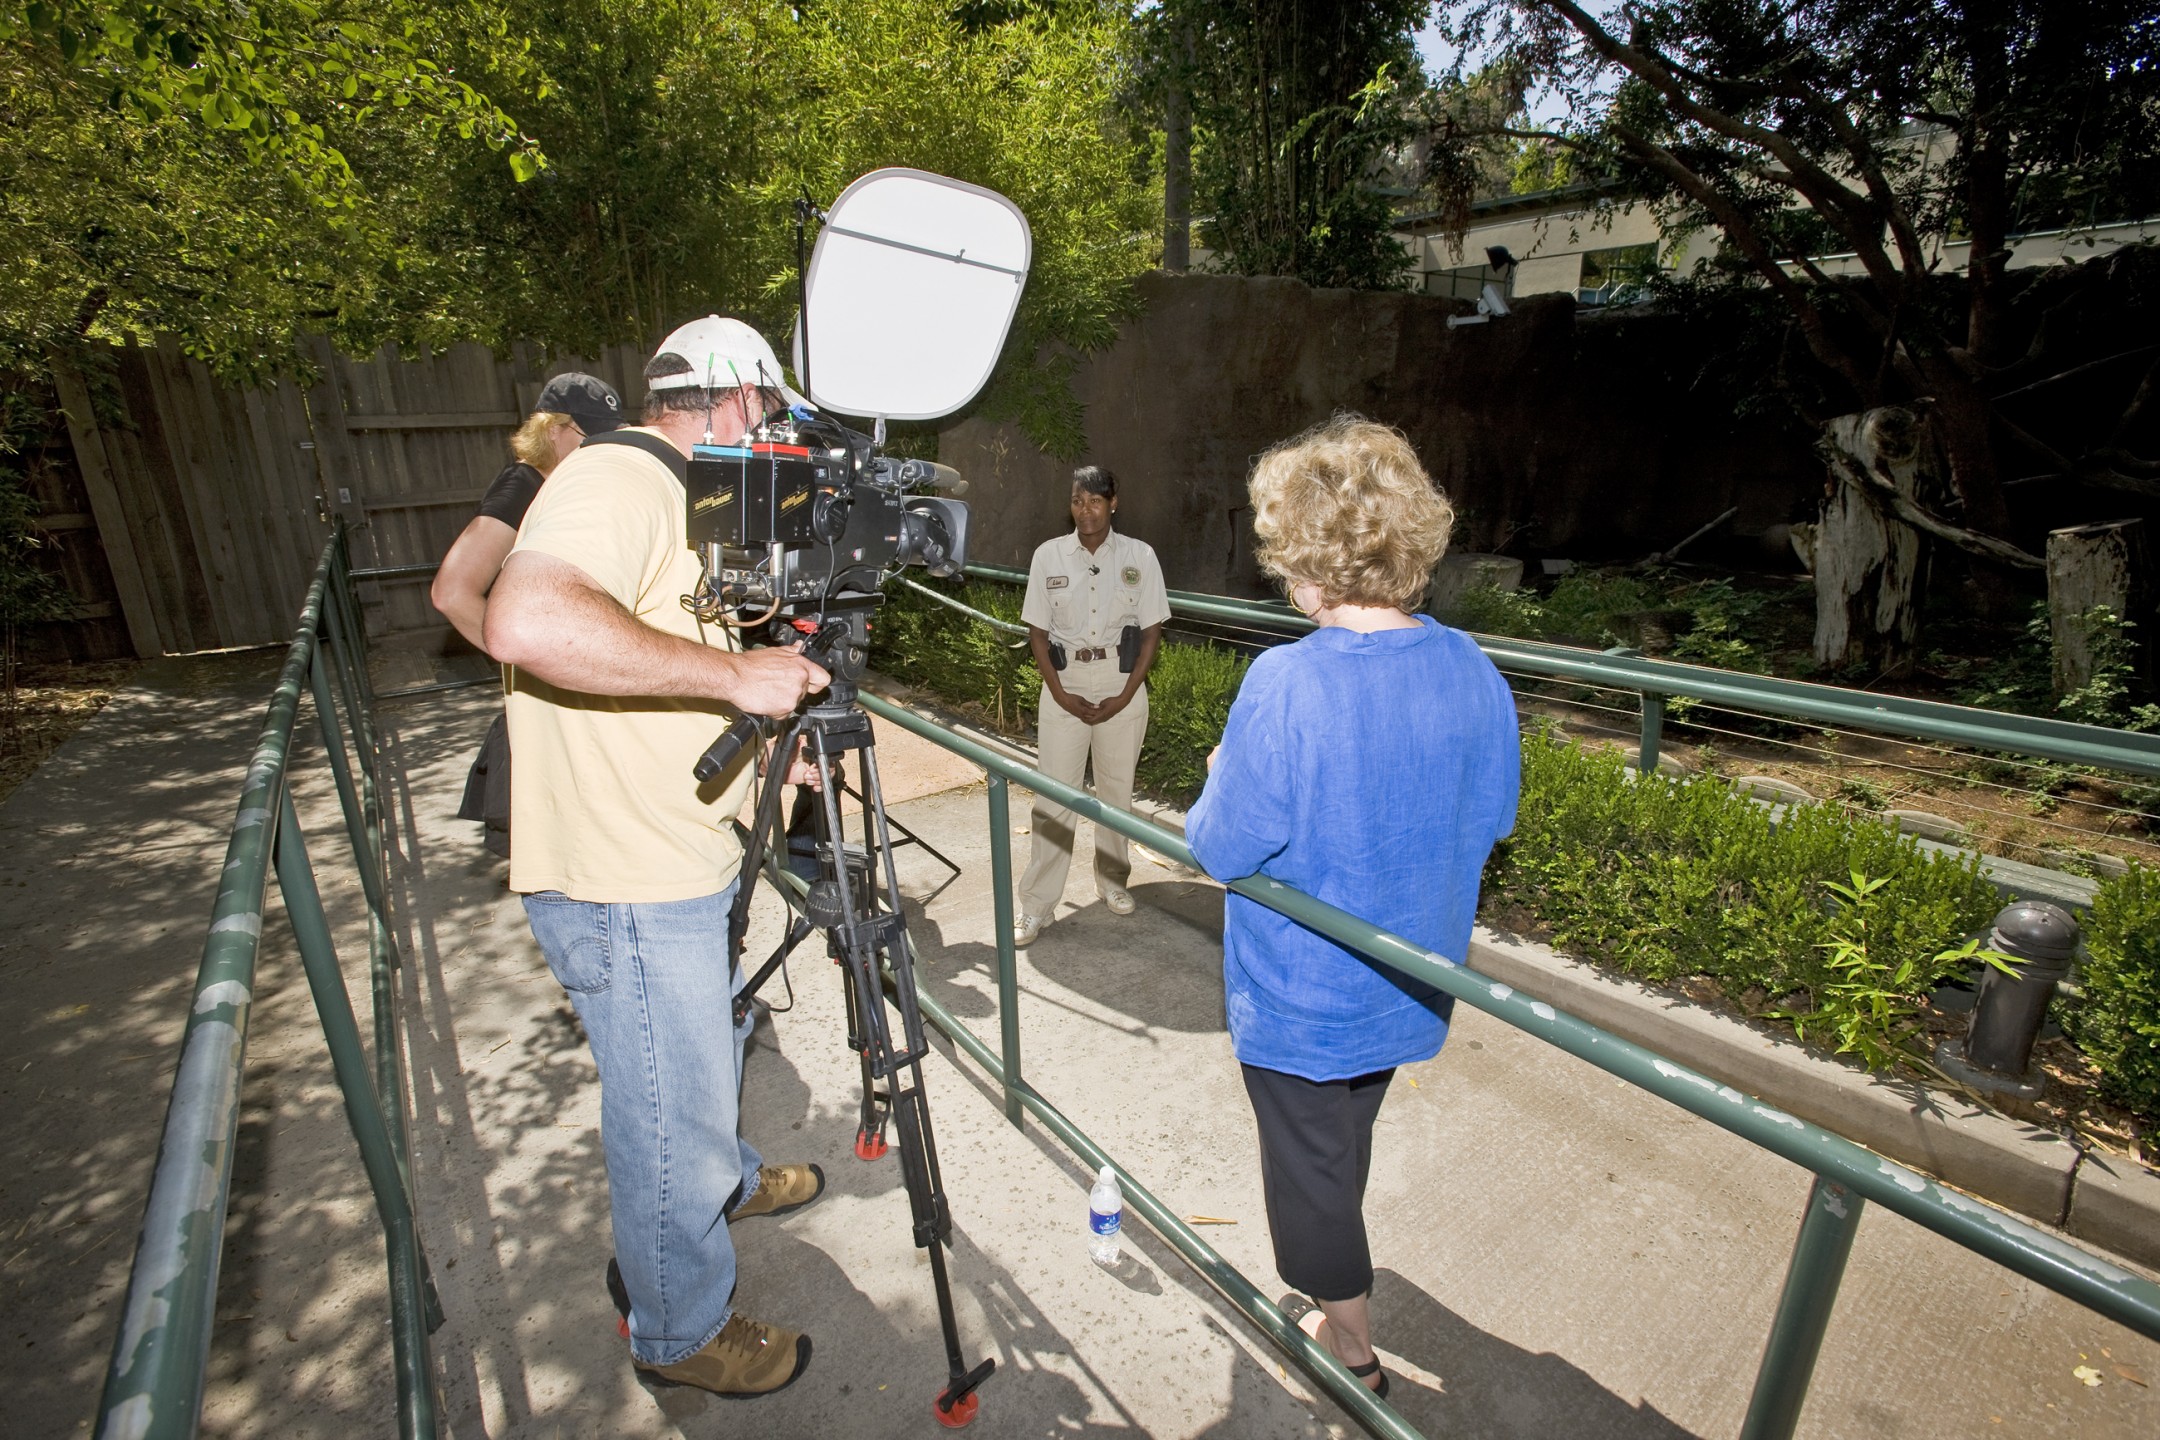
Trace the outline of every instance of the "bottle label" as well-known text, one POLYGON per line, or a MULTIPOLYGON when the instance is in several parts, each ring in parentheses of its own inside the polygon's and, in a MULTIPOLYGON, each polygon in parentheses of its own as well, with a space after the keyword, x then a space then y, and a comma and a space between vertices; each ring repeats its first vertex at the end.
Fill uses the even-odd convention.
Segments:
POLYGON ((1121 1222, 1121 1210, 1106 1213, 1090 1209, 1090 1228, 1094 1234, 1102 1236, 1113 1235, 1119 1233, 1121 1222))

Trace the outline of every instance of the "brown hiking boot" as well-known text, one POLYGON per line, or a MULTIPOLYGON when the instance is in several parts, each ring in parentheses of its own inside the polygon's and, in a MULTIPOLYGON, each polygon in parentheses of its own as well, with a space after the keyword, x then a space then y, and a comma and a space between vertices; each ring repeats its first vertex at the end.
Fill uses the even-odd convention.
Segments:
POLYGON ((653 1366, 634 1361, 637 1370, 657 1383, 696 1387, 725 1397, 752 1398, 782 1390, 807 1369, 813 1344, 807 1335, 751 1320, 737 1311, 708 1345, 673 1365, 653 1366))
POLYGON ((791 1164, 779 1166, 760 1166, 759 1185, 753 1194, 727 1214, 729 1223, 745 1218, 782 1215, 801 1209, 819 1197, 825 1187, 825 1175, 817 1164, 791 1164))

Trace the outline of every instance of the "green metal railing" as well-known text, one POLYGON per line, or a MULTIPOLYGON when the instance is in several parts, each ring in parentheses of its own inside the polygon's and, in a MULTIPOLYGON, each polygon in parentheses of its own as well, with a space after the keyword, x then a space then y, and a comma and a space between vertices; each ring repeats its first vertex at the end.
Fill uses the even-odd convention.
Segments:
MULTIPOLYGON (((1813 1183, 1742 1431, 1743 1440, 1778 1440, 1794 1432, 1861 1214, 1870 1200, 2152 1339, 2160 1340, 2160 1287, 2083 1249, 1832 1134, 1279 882, 1255 875, 1230 882, 1228 888, 1405 977, 1433 986, 1811 1171, 1813 1183)), ((1120 810, 876 696, 862 697, 870 712, 982 767, 988 774, 988 817, 997 938, 998 1044, 994 1050, 926 992, 918 993, 925 1016, 1003 1086, 1005 1114, 1016 1125, 1031 1112, 1088 1167, 1113 1166, 1130 1207, 1372 1434, 1395 1440, 1417 1440, 1418 1433, 1295 1326, 1245 1277, 1023 1078, 1016 957, 1012 932, 1009 784, 1016 783, 1179 862, 1199 868, 1181 836, 1120 810)))
MULTIPOLYGON (((1619 653, 1608 653, 1498 636, 1475 635, 1478 644, 1499 669, 1619 691, 1633 691, 1642 697, 1639 768, 1654 770, 1661 744, 1666 699, 1687 698, 1725 709, 1903 739, 1948 744, 2066 764, 2087 765, 2145 777, 2160 776, 2160 734, 2142 734, 2098 726, 1755 675, 1619 653)), ((1310 620, 1284 605, 1172 590, 1168 596, 1174 615, 1283 635, 1299 635, 1314 628, 1310 620)), ((970 577, 1025 585, 1026 572, 998 566, 970 565, 970 577)))
POLYGON ((386 908, 390 880, 378 742, 343 527, 323 550, 245 777, 189 1014, 144 1220, 100 1407, 96 1435, 116 1440, 193 1436, 200 1418, 239 1115, 240 1094, 269 875, 275 870, 385 1237, 400 1435, 429 1438, 439 1433, 429 1336, 443 1321, 415 1224, 396 973, 400 963, 386 908), (372 1076, 289 788, 291 756, 303 689, 311 695, 368 911, 374 1054, 372 1076), (339 700, 351 727, 355 763, 348 756, 339 700))

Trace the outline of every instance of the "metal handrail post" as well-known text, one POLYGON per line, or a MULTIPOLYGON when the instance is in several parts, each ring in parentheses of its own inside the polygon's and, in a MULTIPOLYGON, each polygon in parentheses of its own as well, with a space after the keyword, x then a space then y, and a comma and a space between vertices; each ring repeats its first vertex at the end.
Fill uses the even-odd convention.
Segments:
POLYGON ((1652 774, 1658 767, 1666 697, 1658 692, 1645 690, 1640 692, 1641 702, 1640 735, 1638 769, 1641 774, 1652 774))
POLYGON ((1021 1127, 1023 1111, 1018 1088, 1021 1083, 1021 1045, 1019 1024, 1010 843, 1010 814, 1008 782, 1001 774, 989 776, 988 797, 994 926, 997 939, 997 970, 1005 1114, 1016 1127, 1021 1127))
POLYGON ((394 1150, 383 1104, 401 1097, 379 1093, 369 1076, 366 1059, 326 916, 290 795, 282 794, 275 860, 280 886, 353 1131, 385 1234, 401 1436, 411 1440, 438 1435, 428 1330, 425 1270, 401 1159, 394 1150))
POLYGON ((349 620, 352 632, 353 655, 358 665, 362 686, 359 691, 360 703, 371 709, 376 698, 368 665, 370 657, 365 628, 365 621, 360 608, 350 555, 350 529, 341 522, 335 537, 336 559, 332 582, 343 596, 350 598, 349 620))
POLYGON ((318 718, 318 727, 338 791, 354 859, 370 910, 378 912, 383 908, 376 874, 371 864, 363 816, 345 748, 343 730, 338 720, 321 647, 318 643, 310 668, 310 683, 318 718))
POLYGON ((375 757, 372 747, 372 730, 364 718, 371 705, 371 690, 355 648, 349 641, 346 611, 351 584, 337 560, 342 558, 342 530, 338 542, 333 542, 333 567, 326 597, 323 629, 341 678, 359 769, 365 778, 375 774, 375 757))
MULTIPOLYGON (((387 841, 377 764, 380 751, 371 711, 362 652, 354 631, 356 606, 343 551, 341 531, 328 592, 326 642, 341 674, 347 677, 347 701, 361 758, 360 775, 361 819, 367 852, 360 865, 375 875, 369 910, 370 982, 377 1088, 391 1114, 390 1141, 409 1196, 412 1192, 397 977, 402 962, 384 906, 376 902, 387 895, 389 879, 387 841)), ((439 1306, 429 1305, 430 1326, 440 1323, 439 1306)))
POLYGON ((1866 1201, 1846 1187, 1819 1175, 1814 1177, 1782 1292, 1741 1433, 1741 1440, 1790 1440, 1796 1428, 1866 1201))

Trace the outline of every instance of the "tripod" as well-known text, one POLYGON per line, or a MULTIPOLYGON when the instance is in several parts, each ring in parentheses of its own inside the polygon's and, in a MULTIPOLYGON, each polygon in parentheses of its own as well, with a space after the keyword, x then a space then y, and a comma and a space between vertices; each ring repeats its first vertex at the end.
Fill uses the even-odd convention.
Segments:
MULTIPOLYGON (((843 971, 848 1044, 860 1061, 862 1097, 855 1153, 868 1162, 886 1154, 888 1123, 896 1128, 916 1247, 928 1250, 949 1371, 948 1386, 934 1400, 937 1419, 951 1429, 969 1424, 979 1408, 977 1389, 995 1369, 994 1356, 970 1370, 963 1359, 943 1250, 950 1244, 951 1216, 942 1182, 920 1064, 928 1052, 917 995, 912 950, 902 913, 891 835, 879 783, 873 726, 855 698, 867 651, 866 611, 854 610, 822 624, 803 652, 833 676, 829 691, 785 723, 760 793, 729 936, 731 957, 741 953, 753 878, 772 852, 786 853, 785 841, 772 846, 788 759, 803 742, 818 772, 820 800, 812 815, 818 878, 810 883, 779 946, 736 995, 738 1025, 760 986, 814 930, 826 933, 829 953, 843 971), (863 799, 858 840, 850 844, 840 806, 846 756, 858 753, 858 792, 863 799)), ((717 771, 768 724, 747 715, 721 737, 698 765, 700 778, 717 771)), ((789 898, 775 863, 769 870, 776 891, 789 898)))

